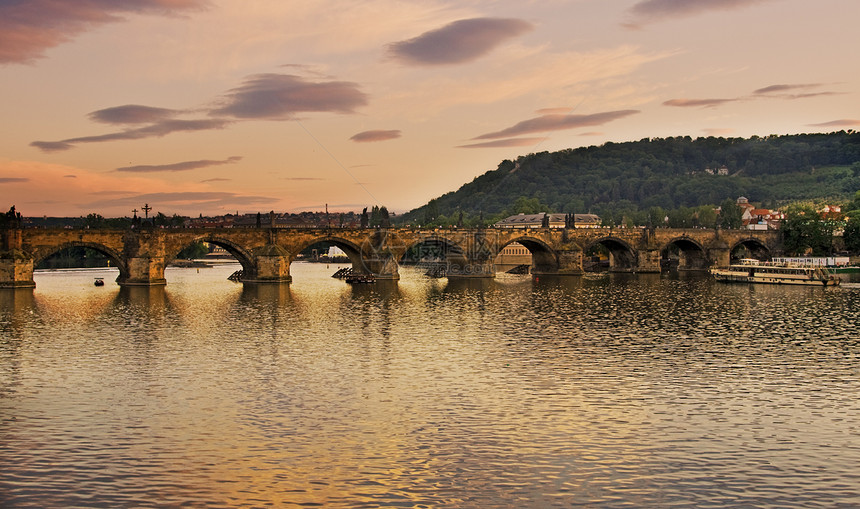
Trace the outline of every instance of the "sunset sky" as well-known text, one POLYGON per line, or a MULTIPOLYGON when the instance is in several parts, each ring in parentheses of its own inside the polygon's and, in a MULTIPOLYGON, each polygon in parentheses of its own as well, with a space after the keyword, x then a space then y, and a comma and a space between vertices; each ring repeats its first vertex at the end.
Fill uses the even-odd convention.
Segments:
POLYGON ((860 66, 856 57, 860 2, 853 0, 577 0, 418 1, 168 0, 0 0, 0 208, 14 206, 26 216, 129 215, 147 203, 157 212, 186 215, 329 209, 342 212, 379 204, 401 213, 458 187, 508 159, 534 152, 668 136, 742 136, 860 129, 860 66))

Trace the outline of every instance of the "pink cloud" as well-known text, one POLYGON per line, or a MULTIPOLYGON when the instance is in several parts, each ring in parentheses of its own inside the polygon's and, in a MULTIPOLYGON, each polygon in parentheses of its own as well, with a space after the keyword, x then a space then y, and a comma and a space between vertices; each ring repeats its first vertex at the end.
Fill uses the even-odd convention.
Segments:
POLYGON ((29 144, 46 152, 68 150, 81 143, 92 143, 125 140, 134 140, 155 137, 160 137, 177 132, 188 132, 218 129, 223 129, 233 121, 221 119, 209 119, 191 120, 169 119, 158 123, 139 128, 99 135, 71 138, 59 141, 34 141, 29 144))
POLYGON ((329 112, 349 114, 354 112, 356 108, 368 104, 367 95, 361 91, 356 83, 340 81, 314 82, 295 75, 269 74, 259 74, 248 77, 240 86, 228 92, 221 107, 215 109, 210 113, 244 119, 264 119, 279 120, 288 119, 297 112, 329 112))
POLYGON ((814 97, 822 96, 841 95, 838 92, 826 91, 794 93, 794 92, 811 90, 822 87, 822 84, 796 84, 792 85, 786 84, 779 84, 770 86, 755 90, 753 94, 758 97, 763 97, 785 99, 793 100, 794 99, 804 99, 814 97))
POLYGON ((92 121, 111 124, 132 124, 160 122, 175 117, 181 113, 180 111, 139 105, 125 105, 100 110, 93 112, 88 115, 92 121))
POLYGON ((709 136, 723 136, 732 134, 734 131, 734 129, 728 128, 706 128, 701 130, 709 136))
POLYGON ((204 0, 84 0, 66 1, 46 0, 0 1, 0 64, 18 64, 29 63, 44 56, 45 51, 68 41, 80 34, 103 24, 122 21, 121 15, 138 13, 168 15, 176 12, 203 8, 208 2, 204 0))
POLYGON ((457 146, 457 148, 490 148, 513 147, 534 146, 547 139, 545 138, 510 138, 497 140, 486 142, 471 144, 457 146))
POLYGON ((810 126, 817 127, 851 127, 860 126, 860 119, 840 119, 827 122, 814 124, 809 124, 810 126))
POLYGON ((476 137, 474 140, 506 138, 535 133, 561 130, 589 126, 601 125, 611 121, 638 114, 639 110, 620 110, 584 115, 572 115, 550 114, 522 121, 508 128, 476 137))
POLYGON ((705 108, 718 106, 724 104, 737 101, 740 99, 673 99, 663 102, 663 105, 677 107, 705 107, 705 108))
POLYGON ((740 9, 771 0, 641 0, 628 9, 633 21, 625 25, 631 28, 637 28, 644 24, 675 18, 697 15, 711 11, 740 9))
POLYGON ((438 29, 429 31, 411 39, 390 44, 388 49, 390 55, 401 62, 413 65, 438 65, 459 64, 475 60, 487 54, 503 42, 531 30, 533 25, 523 20, 498 18, 474 18, 455 21, 438 29))
POLYGON ((204 160, 188 161, 162 165, 142 165, 123 167, 118 168, 114 171, 123 172, 146 173, 157 172, 171 172, 186 171, 203 168, 228 164, 233 164, 243 159, 237 155, 223 160, 204 160))
POLYGON ((401 138, 401 130, 368 130, 356 134, 349 138, 350 140, 361 143, 368 142, 373 142, 384 141, 401 138))

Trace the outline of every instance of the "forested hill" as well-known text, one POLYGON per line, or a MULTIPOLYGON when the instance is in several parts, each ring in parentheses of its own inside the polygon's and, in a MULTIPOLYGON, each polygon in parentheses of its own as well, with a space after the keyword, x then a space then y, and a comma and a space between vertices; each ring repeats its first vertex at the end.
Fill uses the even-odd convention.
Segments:
POLYGON ((772 208, 791 201, 820 199, 847 200, 860 188, 860 132, 842 131, 828 134, 807 134, 744 138, 702 138, 680 137, 617 143, 533 154, 501 162, 496 170, 485 173, 467 184, 401 216, 397 222, 419 224, 457 223, 461 211, 467 224, 474 224, 480 214, 486 223, 500 216, 538 208, 530 212, 595 213, 604 216, 630 215, 657 207, 666 210, 716 204, 745 195, 751 202, 772 208))

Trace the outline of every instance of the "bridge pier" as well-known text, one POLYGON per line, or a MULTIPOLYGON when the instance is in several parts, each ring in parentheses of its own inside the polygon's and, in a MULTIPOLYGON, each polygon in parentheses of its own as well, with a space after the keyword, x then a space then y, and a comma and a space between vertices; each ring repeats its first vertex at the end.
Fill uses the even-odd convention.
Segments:
POLYGON ((33 272, 34 266, 33 259, 26 256, 19 250, 8 250, 10 251, 0 252, 0 288, 34 288, 33 272))
POLYGON ((361 263, 362 266, 359 270, 373 275, 376 280, 400 280, 397 262, 393 256, 370 256, 372 257, 362 258, 361 263))
POLYGON ((279 246, 270 244, 258 249, 255 253, 255 258, 249 262, 254 266, 250 267, 243 263, 244 275, 240 281, 243 283, 269 283, 278 284, 289 283, 293 280, 290 274, 290 256, 288 252, 279 246))
POLYGON ((639 250, 638 255, 638 263, 635 269, 635 272, 644 273, 659 273, 661 270, 660 266, 661 256, 661 249, 648 248, 647 249, 639 250))
POLYGON ((578 249, 558 250, 558 266, 557 275, 582 275, 584 271, 582 267, 583 251, 578 249))
POLYGON ((731 250, 727 245, 723 244, 722 246, 713 246, 708 249, 708 257, 709 261, 713 266, 720 267, 728 267, 731 262, 731 250))
POLYGON ((127 268, 128 272, 127 276, 123 276, 122 271, 116 282, 121 286, 160 286, 166 284, 166 280, 164 275, 165 261, 164 257, 153 257, 145 256, 143 257, 130 257, 127 261, 127 268))
POLYGON ((0 288, 32 288, 36 286, 33 277, 34 260, 25 254, 22 248, 22 230, 18 228, 5 228, 0 231, 0 288))

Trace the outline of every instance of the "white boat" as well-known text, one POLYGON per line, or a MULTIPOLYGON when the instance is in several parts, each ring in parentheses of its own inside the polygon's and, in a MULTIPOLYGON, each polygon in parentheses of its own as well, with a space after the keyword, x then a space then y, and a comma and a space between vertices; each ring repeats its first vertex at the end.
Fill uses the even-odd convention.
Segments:
POLYGON ((708 271, 719 281, 731 282, 803 285, 826 286, 838 286, 841 280, 826 268, 819 266, 808 266, 785 263, 774 263, 762 262, 752 259, 742 259, 739 263, 731 265, 727 268, 712 268, 708 271))

